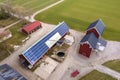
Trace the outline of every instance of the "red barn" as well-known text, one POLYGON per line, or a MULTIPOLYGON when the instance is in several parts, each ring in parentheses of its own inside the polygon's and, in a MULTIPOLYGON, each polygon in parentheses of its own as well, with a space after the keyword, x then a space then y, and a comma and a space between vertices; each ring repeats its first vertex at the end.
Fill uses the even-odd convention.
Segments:
POLYGON ((26 25, 22 28, 22 32, 24 32, 26 34, 31 34, 32 33, 41 27, 42 27, 40 21, 35 21, 31 23, 27 25, 26 25))
POLYGON ((89 33, 91 34, 86 34, 80 42, 80 45, 79 54, 81 54, 87 57, 90 57, 90 55, 92 51, 92 50, 96 48, 96 43, 97 45, 98 40, 94 33, 89 33))
POLYGON ((98 39, 102 34, 103 32, 105 27, 104 24, 101 19, 99 19, 89 25, 87 29, 86 35, 87 34, 92 33, 93 32, 96 36, 98 39))

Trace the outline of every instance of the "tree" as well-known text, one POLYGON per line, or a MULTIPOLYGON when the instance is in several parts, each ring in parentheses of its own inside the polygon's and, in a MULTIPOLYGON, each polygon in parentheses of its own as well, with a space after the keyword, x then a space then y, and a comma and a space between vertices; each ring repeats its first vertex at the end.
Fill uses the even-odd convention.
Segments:
POLYGON ((0 9, 0 21, 2 19, 6 19, 10 17, 9 13, 6 13, 5 9, 1 8, 0 9))
POLYGON ((26 9, 26 8, 19 5, 14 5, 12 4, 12 0, 6 0, 5 2, 0 4, 1 6, 0 7, 2 7, 5 11, 7 13, 11 16, 14 16, 22 19, 26 19, 25 18, 27 15, 30 19, 31 14, 32 16, 32 11, 26 9))

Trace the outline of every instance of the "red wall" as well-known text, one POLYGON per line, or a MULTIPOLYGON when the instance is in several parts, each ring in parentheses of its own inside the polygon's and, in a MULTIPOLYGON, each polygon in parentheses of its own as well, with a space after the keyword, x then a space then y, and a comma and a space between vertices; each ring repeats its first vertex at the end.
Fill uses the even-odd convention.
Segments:
POLYGON ((95 29, 91 29, 89 30, 88 30, 86 34, 88 34, 92 32, 97 36, 95 37, 99 38, 100 35, 98 33, 95 29))
POLYGON ((30 34, 28 33, 27 33, 23 28, 22 31, 23 32, 26 34, 30 34))
POLYGON ((90 48, 89 44, 86 43, 82 45, 81 43, 80 46, 79 53, 87 57, 91 57, 90 56, 92 49, 93 48, 90 48))

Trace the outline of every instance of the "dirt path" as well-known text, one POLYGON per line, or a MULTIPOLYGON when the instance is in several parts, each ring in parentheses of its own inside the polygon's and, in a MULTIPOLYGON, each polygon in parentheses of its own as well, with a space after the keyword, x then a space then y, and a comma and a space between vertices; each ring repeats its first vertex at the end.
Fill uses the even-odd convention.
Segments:
POLYGON ((34 17, 38 14, 52 7, 57 5, 58 4, 59 4, 65 0, 59 0, 59 1, 48 6, 34 13, 31 17, 32 18, 26 17, 24 18, 27 19, 27 20, 32 22, 35 21, 34 17))
POLYGON ((16 24, 20 22, 22 20, 19 20, 3 28, 0 28, 0 32, 2 32, 6 29, 7 29, 16 24))

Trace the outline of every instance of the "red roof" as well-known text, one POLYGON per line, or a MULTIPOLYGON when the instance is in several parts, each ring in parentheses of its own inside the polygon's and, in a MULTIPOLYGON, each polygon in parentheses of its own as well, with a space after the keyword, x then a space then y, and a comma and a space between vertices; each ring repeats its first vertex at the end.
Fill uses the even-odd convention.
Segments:
POLYGON ((23 31, 24 30, 28 33, 33 30, 38 26, 42 26, 41 25, 40 21, 35 21, 23 27, 23 31))
POLYGON ((76 69, 75 71, 71 73, 71 77, 76 77, 79 73, 78 69, 77 71, 76 69))

